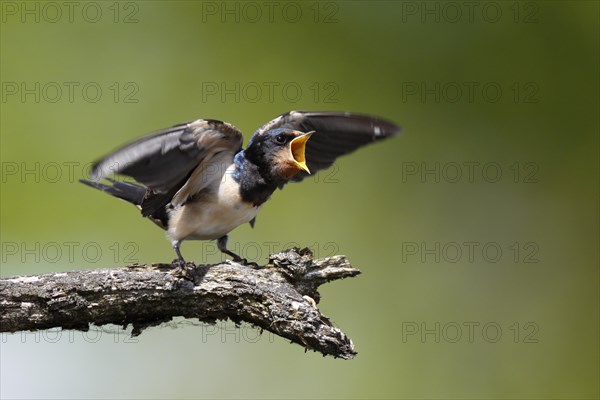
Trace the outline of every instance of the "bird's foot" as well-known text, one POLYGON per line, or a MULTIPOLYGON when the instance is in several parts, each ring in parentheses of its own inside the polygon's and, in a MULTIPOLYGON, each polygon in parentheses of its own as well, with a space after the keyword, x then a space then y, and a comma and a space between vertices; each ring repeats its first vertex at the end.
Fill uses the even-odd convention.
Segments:
POLYGON ((226 235, 217 240, 217 246, 219 250, 223 253, 232 257, 232 259, 227 262, 233 262, 244 265, 251 266, 255 268, 259 268, 258 264, 253 262, 249 262, 244 258, 233 252, 227 249, 228 236, 226 235))
POLYGON ((193 266, 188 266, 186 262, 182 259, 177 259, 173 260, 172 265, 176 267, 173 271, 173 275, 183 278, 188 279, 192 279, 191 274, 193 270, 193 266))
POLYGON ((246 259, 238 256, 239 257, 235 257, 231 260, 229 261, 244 265, 245 266, 250 266, 256 269, 260 268, 258 264, 254 262, 250 262, 246 259))

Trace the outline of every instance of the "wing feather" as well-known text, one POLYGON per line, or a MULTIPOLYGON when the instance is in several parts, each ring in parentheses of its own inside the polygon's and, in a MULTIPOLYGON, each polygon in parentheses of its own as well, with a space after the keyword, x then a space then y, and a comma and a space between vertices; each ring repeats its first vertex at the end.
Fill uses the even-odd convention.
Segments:
POLYGON ((242 133, 232 125, 220 121, 200 119, 189 123, 182 124, 145 136, 116 150, 112 153, 95 163, 91 172, 90 178, 94 180, 100 180, 114 173, 131 177, 158 193, 165 193, 170 191, 192 172, 199 163, 208 156, 221 151, 230 151, 234 153, 241 148, 242 140, 242 133))
POLYGON ((226 159, 232 160, 235 153, 241 149, 243 137, 239 130, 230 124, 215 120, 200 119, 184 124, 180 124, 167 129, 150 134, 121 147, 94 164, 89 178, 96 182, 113 174, 128 176, 149 188, 141 205, 143 215, 150 215, 174 199, 180 204, 220 177, 215 174, 211 162, 216 156, 222 164, 226 159))

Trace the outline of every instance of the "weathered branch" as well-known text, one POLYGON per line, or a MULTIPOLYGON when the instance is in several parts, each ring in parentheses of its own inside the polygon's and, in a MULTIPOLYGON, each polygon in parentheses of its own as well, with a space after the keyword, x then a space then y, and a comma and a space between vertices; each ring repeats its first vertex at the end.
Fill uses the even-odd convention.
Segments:
POLYGON ((325 282, 358 275, 360 271, 352 267, 343 255, 314 260, 309 250, 294 248, 271 256, 267 265, 259 268, 227 262, 221 264, 196 266, 189 263, 184 277, 176 267, 167 264, 135 265, 117 269, 100 269, 38 275, 0 278, 0 332, 10 332, 56 328, 88 331, 90 324, 98 325, 112 324, 124 326, 133 324, 133 335, 138 335, 147 327, 166 322, 177 316, 193 318, 209 323, 228 318, 237 323, 244 321, 283 337, 312 350, 346 359, 353 358, 356 354, 351 340, 315 307, 320 298, 317 288, 325 282))

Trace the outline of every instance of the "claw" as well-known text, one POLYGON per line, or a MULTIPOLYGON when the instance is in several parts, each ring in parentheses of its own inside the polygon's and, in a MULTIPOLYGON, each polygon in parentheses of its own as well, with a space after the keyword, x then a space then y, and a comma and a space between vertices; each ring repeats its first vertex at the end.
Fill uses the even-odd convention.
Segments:
POLYGON ((171 265, 175 267, 171 273, 174 276, 186 279, 191 280, 191 272, 193 271, 193 267, 192 266, 188 266, 184 259, 180 258, 179 258, 172 261, 171 265))
POLYGON ((240 259, 239 262, 240 263, 246 266, 252 266, 254 268, 259 268, 259 265, 255 262, 251 262, 247 261, 247 259, 243 258, 245 259, 240 259))

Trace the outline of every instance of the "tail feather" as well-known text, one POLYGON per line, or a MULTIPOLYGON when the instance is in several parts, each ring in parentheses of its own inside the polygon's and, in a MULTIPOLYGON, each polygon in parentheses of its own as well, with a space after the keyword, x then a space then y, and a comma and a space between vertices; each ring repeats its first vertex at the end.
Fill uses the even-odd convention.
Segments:
POLYGON ((143 186, 128 182, 117 181, 109 178, 105 178, 113 184, 109 185, 103 183, 82 179, 80 179, 80 182, 96 189, 100 190, 113 196, 124 200, 137 206, 141 206, 147 191, 147 188, 143 186))

